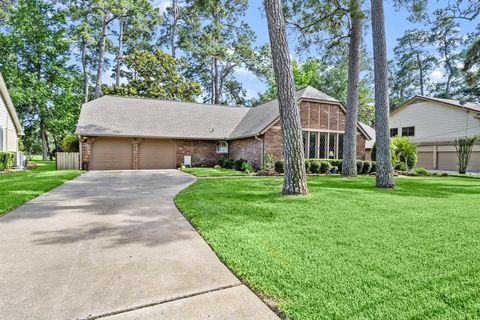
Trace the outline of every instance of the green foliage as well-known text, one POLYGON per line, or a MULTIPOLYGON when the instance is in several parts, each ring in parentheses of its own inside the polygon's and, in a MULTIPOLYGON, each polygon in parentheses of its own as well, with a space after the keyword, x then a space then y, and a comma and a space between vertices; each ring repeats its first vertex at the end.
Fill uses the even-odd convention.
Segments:
POLYGON ((427 170, 428 169, 423 168, 415 168, 414 172, 419 175, 424 176, 428 176, 432 174, 427 170))
POLYGON ((394 164, 394 169, 400 171, 407 171, 407 165, 403 162, 398 162, 394 164))
POLYGON ((310 173, 310 169, 311 165, 310 161, 307 159, 305 159, 305 167, 306 173, 310 173))
POLYGON ((320 161, 314 160, 310 162, 310 171, 315 174, 321 173, 320 172, 321 168, 321 164, 320 161))
POLYGON ((321 161, 320 163, 320 167, 319 172, 325 174, 325 173, 329 173, 331 168, 331 164, 329 162, 325 161, 321 161))
POLYGON ((372 174, 372 172, 376 172, 376 162, 374 161, 370 161, 371 165, 370 173, 371 172, 372 174))
POLYGON ((231 169, 233 169, 235 161, 235 159, 231 158, 226 158, 226 160, 224 162, 224 168, 231 169))
POLYGON ((143 51, 135 50, 129 55, 123 58, 125 65, 129 71, 124 71, 123 75, 128 79, 128 83, 117 86, 112 86, 104 89, 105 94, 111 94, 129 96, 139 96, 169 100, 192 101, 201 93, 200 85, 186 76, 186 72, 189 68, 183 60, 178 60, 165 53, 160 48, 156 48, 152 51, 143 51))
POLYGON ((228 159, 228 158, 221 156, 223 157, 221 157, 217 160, 217 164, 221 166, 222 167, 226 166, 225 165, 225 163, 228 159))
POLYGON ((68 152, 79 152, 79 140, 77 135, 68 135, 70 136, 65 136, 63 140, 63 151, 68 152))
POLYGON ((9 168, 13 166, 14 161, 15 157, 15 154, 11 152, 6 152, 0 151, 0 170, 4 170, 9 168))
POLYGON ((199 177, 218 177, 239 176, 245 176, 246 172, 234 170, 233 169, 221 168, 198 167, 190 167, 186 168, 181 168, 182 171, 193 175, 199 177))
POLYGON ((280 160, 276 161, 274 166, 275 170, 275 172, 280 173, 284 173, 284 166, 285 164, 283 160, 280 160))
POLYGON ((395 136, 397 137, 392 138, 392 144, 394 145, 395 157, 397 161, 405 163, 408 169, 414 168, 417 162, 417 151, 416 144, 411 143, 409 139, 406 137, 395 136))
POLYGON ((247 161, 246 161, 242 163, 242 166, 241 171, 243 171, 248 174, 255 172, 255 168, 247 161))
POLYGON ((364 161, 363 164, 363 166, 361 174, 369 174, 371 172, 372 166, 372 162, 370 161, 364 161))
POLYGON ((244 163, 248 162, 247 160, 239 158, 240 159, 235 159, 234 162, 234 169, 237 170, 242 170, 243 164, 244 163))
POLYGON ((357 173, 362 174, 364 165, 364 161, 360 160, 356 160, 357 173))
POLYGON ((475 137, 466 137, 459 139, 455 140, 454 145, 455 145, 458 161, 458 170, 460 174, 465 174, 467 171, 470 160, 471 154, 473 147, 474 144, 477 139, 477 137, 473 136, 475 137))
POLYGON ((263 170, 272 170, 274 167, 275 162, 277 161, 276 157, 272 154, 266 153, 264 156, 263 170))
MULTIPOLYGON (((391 152, 392 164, 396 163, 397 161, 395 149, 395 147, 392 140, 391 141, 391 152)), ((376 161, 376 144, 375 142, 370 152, 370 157, 372 161, 376 161)))

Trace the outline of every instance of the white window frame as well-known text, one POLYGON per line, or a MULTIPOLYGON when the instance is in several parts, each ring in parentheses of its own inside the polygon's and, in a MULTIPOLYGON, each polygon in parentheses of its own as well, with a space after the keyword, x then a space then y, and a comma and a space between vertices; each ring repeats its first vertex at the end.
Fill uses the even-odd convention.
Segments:
POLYGON ((229 153, 228 152, 228 142, 226 141, 218 141, 216 147, 216 153, 223 154, 229 153))

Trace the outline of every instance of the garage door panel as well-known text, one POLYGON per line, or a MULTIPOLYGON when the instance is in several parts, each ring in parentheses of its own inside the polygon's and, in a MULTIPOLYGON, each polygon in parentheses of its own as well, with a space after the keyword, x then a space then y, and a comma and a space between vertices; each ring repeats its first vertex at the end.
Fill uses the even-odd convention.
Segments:
POLYGON ((91 170, 116 170, 133 169, 133 162, 132 145, 128 139, 99 138, 93 143, 91 152, 92 152, 91 170))
POLYGON ((480 172, 480 152, 478 151, 474 152, 472 152, 470 160, 468 167, 468 171, 479 172, 480 172))
POLYGON ((176 147, 174 143, 170 140, 160 139, 147 139, 143 140, 139 146, 139 169, 174 169, 176 166, 176 147))
POLYGON ((415 166, 429 169, 433 169, 433 152, 418 152, 417 155, 417 165, 415 166))
POLYGON ((438 152, 438 169, 443 170, 450 170, 454 171, 458 170, 458 158, 456 152, 438 152))

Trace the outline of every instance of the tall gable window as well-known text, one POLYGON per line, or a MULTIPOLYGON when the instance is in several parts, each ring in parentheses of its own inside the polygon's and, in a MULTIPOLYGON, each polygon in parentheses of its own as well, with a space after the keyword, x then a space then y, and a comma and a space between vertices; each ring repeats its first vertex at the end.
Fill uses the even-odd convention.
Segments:
POLYGON ((305 150, 305 158, 309 158, 312 159, 316 158, 327 159, 325 158, 336 159, 343 157, 343 133, 314 132, 316 131, 303 131, 303 139, 305 150))
POLYGON ((413 126, 409 127, 403 127, 402 130, 402 136, 415 136, 415 127, 413 126))
POLYGON ((217 144, 216 149, 216 153, 228 153, 228 142, 226 141, 218 141, 217 144))

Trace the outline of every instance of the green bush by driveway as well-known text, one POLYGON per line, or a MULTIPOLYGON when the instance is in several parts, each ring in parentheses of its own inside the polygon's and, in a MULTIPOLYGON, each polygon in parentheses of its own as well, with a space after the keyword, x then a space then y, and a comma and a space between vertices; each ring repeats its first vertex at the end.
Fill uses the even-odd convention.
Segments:
POLYGON ((81 174, 81 170, 69 170, 55 171, 55 161, 34 161, 39 165, 36 169, 4 174, 0 174, 0 216, 17 207, 25 202, 34 198, 45 192, 50 190, 81 174))
POLYGON ((176 203, 197 228, 224 262, 240 277, 262 295, 276 302, 279 309, 288 319, 472 319, 480 316, 480 180, 445 177, 404 177, 396 179, 397 190, 382 190, 374 188, 374 177, 344 178, 333 176, 308 178, 310 195, 302 197, 285 197, 280 195, 282 177, 270 177, 250 179, 206 179, 198 181, 177 196, 176 203))

